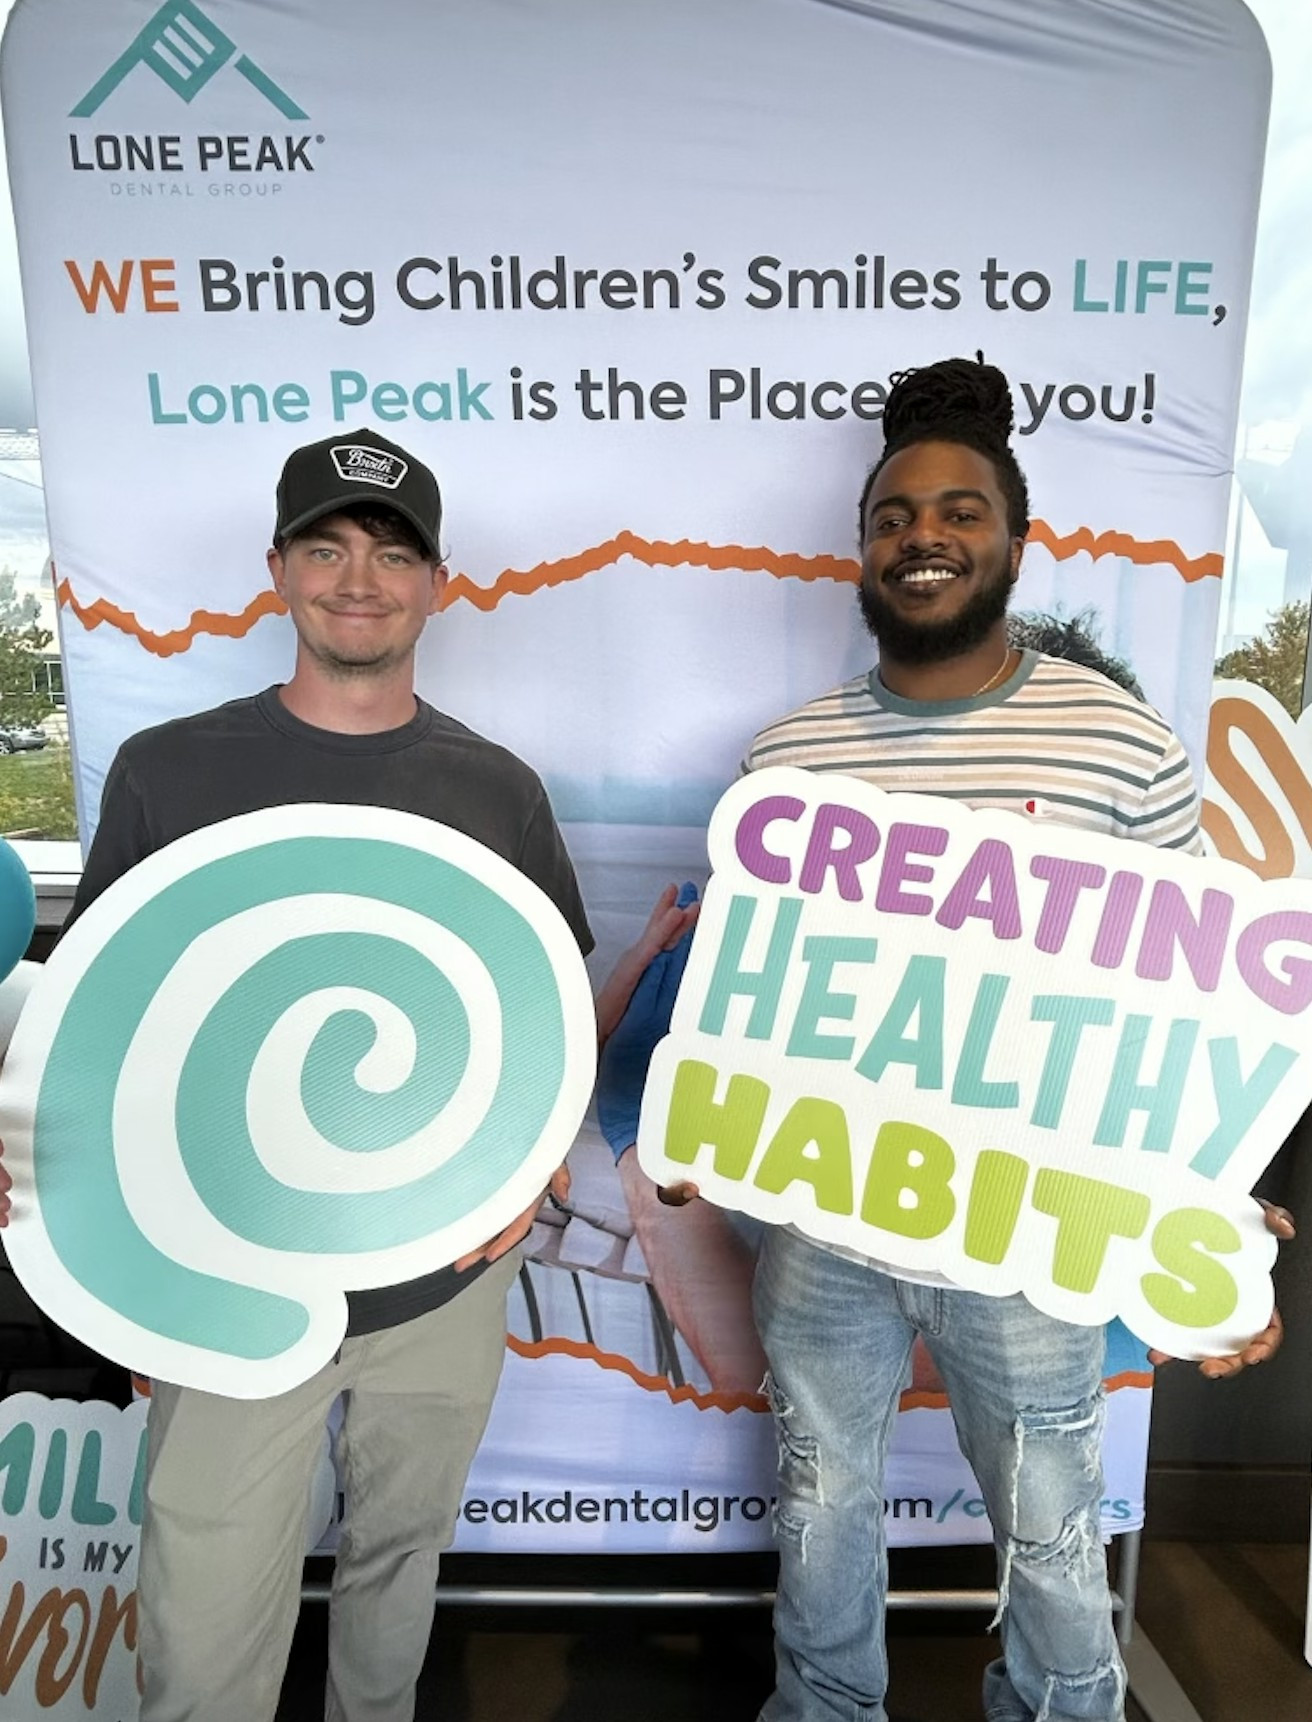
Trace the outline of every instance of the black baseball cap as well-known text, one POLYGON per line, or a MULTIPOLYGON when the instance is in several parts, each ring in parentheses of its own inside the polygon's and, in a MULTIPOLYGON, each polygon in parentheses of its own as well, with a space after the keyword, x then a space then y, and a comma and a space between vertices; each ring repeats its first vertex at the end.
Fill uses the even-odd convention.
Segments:
POLYGON ((437 481, 430 469, 402 448, 373 431, 364 429, 335 436, 294 450, 286 462, 278 483, 275 541, 280 543, 327 515, 364 504, 391 509, 408 521, 433 559, 440 562, 441 499, 437 481))

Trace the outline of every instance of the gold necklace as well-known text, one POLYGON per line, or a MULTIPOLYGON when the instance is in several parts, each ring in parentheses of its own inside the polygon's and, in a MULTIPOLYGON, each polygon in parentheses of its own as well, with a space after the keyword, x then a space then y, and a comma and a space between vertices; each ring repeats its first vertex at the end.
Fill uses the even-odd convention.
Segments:
POLYGON ((1008 646, 1004 653, 1004 657, 999 667, 989 679, 969 697, 973 699, 981 696, 1000 683, 1004 678, 1009 666, 1013 650, 1008 646))

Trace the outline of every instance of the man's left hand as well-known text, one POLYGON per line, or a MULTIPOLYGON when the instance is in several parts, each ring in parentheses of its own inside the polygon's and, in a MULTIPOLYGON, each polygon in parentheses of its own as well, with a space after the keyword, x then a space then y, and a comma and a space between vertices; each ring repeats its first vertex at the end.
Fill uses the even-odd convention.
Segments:
POLYGON ((563 1164, 552 1173, 547 1190, 543 1192, 506 1227, 484 1245, 460 1257, 454 1264, 457 1271, 464 1271, 479 1261, 494 1262, 514 1248, 529 1233, 545 1195, 549 1194, 555 1202, 562 1205, 567 1202, 570 1188, 570 1174, 567 1167, 563 1164))
MULTIPOLYGON (((1280 1348, 1284 1336, 1283 1323, 1278 1309, 1273 1309, 1271 1318, 1266 1328, 1254 1336, 1239 1352, 1224 1356, 1205 1358, 1199 1364, 1200 1373, 1212 1380, 1228 1379, 1240 1373, 1243 1369, 1268 1361, 1280 1348)), ((1288 1211, 1258 1198, 1263 1209, 1267 1230, 1283 1242, 1295 1237, 1295 1225, 1288 1211)), ((1160 1365, 1174 1360, 1168 1354, 1150 1350, 1148 1357, 1151 1364, 1160 1365)))

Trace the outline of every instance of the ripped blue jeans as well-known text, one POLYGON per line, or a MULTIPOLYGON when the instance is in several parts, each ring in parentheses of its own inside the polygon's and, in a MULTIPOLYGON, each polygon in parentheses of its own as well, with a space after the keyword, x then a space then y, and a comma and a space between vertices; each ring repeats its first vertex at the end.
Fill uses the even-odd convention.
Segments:
POLYGON ((1103 1330, 1058 1323, 1018 1297, 997 1299, 950 1288, 909 1284, 775 1227, 766 1230, 755 1286, 756 1317, 767 1356, 780 1455, 775 1531, 781 1567, 775 1615, 777 1683, 760 1722, 886 1722, 884 1471, 888 1443, 916 1332, 922 1333, 947 1387, 960 1441, 987 1504, 999 1555, 1002 1657, 985 1671, 984 1714, 993 1722, 1123 1722, 1125 1677, 1115 1638, 1100 1528, 1103 1330))

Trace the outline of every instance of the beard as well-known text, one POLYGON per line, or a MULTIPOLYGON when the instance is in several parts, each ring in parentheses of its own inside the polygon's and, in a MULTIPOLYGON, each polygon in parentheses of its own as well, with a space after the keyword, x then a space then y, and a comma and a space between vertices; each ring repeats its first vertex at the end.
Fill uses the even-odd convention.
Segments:
MULTIPOLYGON (((345 682, 366 680, 386 675, 407 659, 418 637, 418 630, 406 637, 352 637, 348 631, 333 631, 331 610, 325 620, 312 605, 306 614, 304 631, 298 630, 300 645, 332 680, 345 682)), ((389 613, 379 618, 390 623, 395 619, 389 613)))
POLYGON ((307 642, 306 646, 310 654, 331 679, 339 681, 357 681, 385 675, 406 658, 408 648, 392 645, 382 649, 362 649, 357 652, 344 652, 318 641, 307 642))
POLYGON ((866 627, 890 658, 902 663, 923 665, 947 661, 980 645, 1006 614, 1013 584, 1009 559, 1005 555, 954 614, 941 620, 919 619, 899 611, 886 600, 881 589, 863 574, 858 590, 858 602, 866 627))
POLYGON ((349 658, 330 653, 319 654, 319 662, 332 679, 342 681, 364 680, 386 674, 401 660, 401 654, 389 653, 368 658, 349 658))

